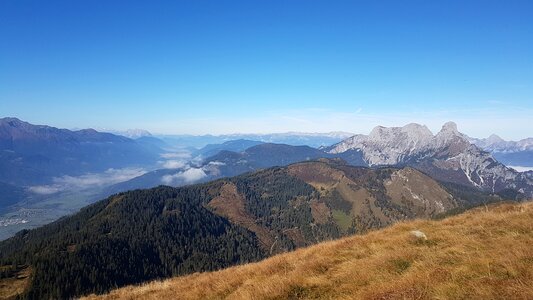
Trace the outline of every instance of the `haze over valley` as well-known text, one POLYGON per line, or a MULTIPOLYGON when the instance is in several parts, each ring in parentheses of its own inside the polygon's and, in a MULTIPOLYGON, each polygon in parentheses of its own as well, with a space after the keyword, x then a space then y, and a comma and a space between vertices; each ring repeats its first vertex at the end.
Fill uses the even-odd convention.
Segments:
POLYGON ((413 123, 394 128, 376 127, 369 135, 340 132, 319 134, 291 133, 282 134, 205 136, 155 136, 144 130, 128 131, 121 135, 99 132, 89 129, 74 131, 41 125, 35 125, 13 118, 0 119, 2 150, 2 171, 0 180, 3 191, 0 224, 0 238, 5 239, 22 229, 34 228, 75 212, 82 207, 113 194, 130 190, 166 185, 176 187, 213 180, 277 166, 284 166, 302 161, 338 158, 353 166, 375 167, 390 166, 412 166, 442 181, 465 185, 490 193, 515 190, 514 198, 526 198, 532 196, 530 163, 533 150, 533 144, 528 142, 531 138, 515 142, 507 142, 497 138, 473 139, 459 132, 455 123, 448 123, 435 135, 425 126, 413 123), (504 164, 495 158, 502 155, 504 164), (455 152, 445 152, 451 147, 455 152))

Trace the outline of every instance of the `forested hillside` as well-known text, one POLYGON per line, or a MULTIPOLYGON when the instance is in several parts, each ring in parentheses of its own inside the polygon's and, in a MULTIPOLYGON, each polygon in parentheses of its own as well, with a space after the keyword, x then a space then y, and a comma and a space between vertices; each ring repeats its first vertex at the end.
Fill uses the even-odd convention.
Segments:
POLYGON ((31 272, 24 296, 30 298, 65 298, 92 293, 102 293, 121 286, 200 271, 208 271, 258 260, 268 256, 324 241, 383 227, 405 219, 436 217, 474 203, 500 200, 471 190, 466 198, 414 169, 374 169, 351 167, 338 160, 322 160, 295 164, 282 168, 273 168, 209 183, 178 188, 162 187, 146 190, 137 190, 115 195, 83 209, 76 214, 35 230, 21 232, 12 238, 0 243, 0 260, 5 278, 9 279, 21 271, 31 272))
POLYGON ((475 209, 464 214, 439 221, 420 220, 400 223, 389 228, 360 236, 354 236, 313 246, 290 253, 278 255, 261 262, 234 267, 216 272, 198 273, 168 280, 123 288, 99 297, 92 296, 88 299, 169 299, 179 295, 180 299, 391 299, 533 299, 533 270, 532 266, 533 256, 533 203, 513 204, 506 203, 475 209))

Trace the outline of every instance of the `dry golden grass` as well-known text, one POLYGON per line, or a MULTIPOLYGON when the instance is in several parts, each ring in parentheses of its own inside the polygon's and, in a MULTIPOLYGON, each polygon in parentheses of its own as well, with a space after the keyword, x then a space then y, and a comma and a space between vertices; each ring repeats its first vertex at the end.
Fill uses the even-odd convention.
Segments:
MULTIPOLYGON (((143 285, 122 288, 100 297, 108 299, 314 299, 533 299, 533 203, 520 204, 506 204, 473 210, 463 214, 440 221, 416 221, 400 223, 386 229, 313 246, 273 257, 258 263, 234 267, 215 272, 196 274, 143 285), (427 235, 428 240, 418 240, 410 235, 410 230, 420 230, 427 235)), ((90 295, 89 299, 100 298, 90 295)))
POLYGON ((0 299, 16 299, 17 296, 21 294, 27 289, 30 282, 31 271, 32 272, 31 268, 26 266, 27 267, 22 267, 19 271, 15 273, 13 277, 8 278, 4 278, 0 280, 0 299))
POLYGON ((247 213, 245 207, 245 198, 237 190, 235 184, 227 182, 220 188, 220 195, 211 200, 208 205, 216 213, 225 217, 232 221, 232 223, 239 225, 255 233, 259 240, 264 250, 270 249, 275 239, 267 229, 258 225, 255 221, 254 218, 247 213))

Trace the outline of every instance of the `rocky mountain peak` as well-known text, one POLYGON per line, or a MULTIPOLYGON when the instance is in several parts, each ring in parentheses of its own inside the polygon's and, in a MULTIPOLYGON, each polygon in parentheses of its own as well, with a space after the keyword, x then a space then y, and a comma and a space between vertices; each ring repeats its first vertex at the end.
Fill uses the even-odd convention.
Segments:
POLYGON ((458 130, 457 125, 455 122, 450 121, 448 122, 447 122, 443 125, 441 131, 438 133, 449 134, 453 134, 458 135, 460 134, 458 130))
POLYGON ((453 122, 446 122, 442 127, 441 131, 435 136, 436 142, 435 147, 442 147, 448 145, 454 141, 458 141, 465 146, 469 145, 470 143, 465 135, 459 132, 457 128, 457 124, 453 122))
MULTIPOLYGON (((328 153, 342 153, 349 150, 356 150, 361 151, 364 161, 370 166, 405 164, 414 166, 445 181, 450 181, 462 184, 469 184, 477 188, 495 192, 508 188, 513 188, 528 196, 533 195, 533 183, 524 174, 520 174, 495 160, 489 153, 483 151, 475 145, 471 144, 469 138, 458 131, 457 125, 453 122, 448 122, 443 125, 441 130, 434 136, 425 126, 413 123, 402 127, 385 127, 379 126, 373 129, 369 136, 355 136, 333 146, 328 153)), ((488 138, 495 141, 501 140, 495 135, 488 138)), ((524 146, 530 143, 524 142, 524 146)))
POLYGON ((433 136, 432 132, 424 125, 422 125, 415 123, 411 123, 401 127, 389 127, 377 126, 369 133, 368 139, 372 141, 377 141, 381 140, 401 137, 403 139, 407 138, 407 140, 412 141, 426 140, 432 138, 433 136))
POLYGON ((502 143, 506 141, 502 139, 502 138, 495 134, 491 134, 486 140, 487 143, 490 144, 502 143))
POLYGON ((369 135, 369 137, 376 137, 380 136, 385 132, 387 128, 382 126, 377 126, 373 128, 369 135))
POLYGON ((408 133, 406 134, 411 137, 426 138, 431 138, 433 137, 433 133, 426 127, 428 126, 418 124, 416 123, 411 123, 402 127, 402 132, 408 133))
POLYGON ((4 118, 0 118, 0 126, 5 126, 15 128, 17 128, 29 124, 25 122, 24 122, 17 118, 11 117, 6 117, 4 118))

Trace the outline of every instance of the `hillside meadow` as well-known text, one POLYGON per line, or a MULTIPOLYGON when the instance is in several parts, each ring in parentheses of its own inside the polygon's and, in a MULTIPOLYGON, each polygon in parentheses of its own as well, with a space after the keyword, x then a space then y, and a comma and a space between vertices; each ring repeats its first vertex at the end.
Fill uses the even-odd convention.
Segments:
POLYGON ((420 220, 399 223, 383 230, 323 243, 272 257, 263 261, 234 267, 214 272, 200 273, 118 289, 106 295, 91 295, 84 299, 337 299, 533 299, 533 202, 518 203, 506 203, 476 208, 462 214, 441 220, 420 220), (413 236, 414 229, 423 232, 427 238, 413 236))

